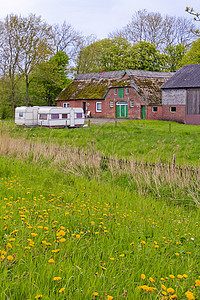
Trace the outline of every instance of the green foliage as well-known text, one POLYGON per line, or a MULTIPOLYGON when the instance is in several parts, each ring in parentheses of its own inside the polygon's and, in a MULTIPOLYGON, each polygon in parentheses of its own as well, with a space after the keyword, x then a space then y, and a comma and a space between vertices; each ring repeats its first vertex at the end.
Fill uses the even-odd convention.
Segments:
POLYGON ((46 105, 51 106, 56 104, 55 101, 56 98, 63 88, 69 84, 70 80, 66 76, 67 67, 68 61, 68 57, 65 52, 59 51, 52 57, 48 60, 38 65, 34 72, 30 88, 31 88, 32 102, 36 105, 46 105))
POLYGON ((200 63, 200 39, 197 39, 199 40, 193 42, 190 49, 189 50, 184 57, 182 63, 185 64, 196 64, 200 63))
POLYGON ((186 48, 183 44, 179 44, 174 46, 168 46, 165 50, 165 54, 166 52, 167 58, 166 69, 171 72, 174 72, 181 68, 183 64, 182 61, 186 53, 186 48))

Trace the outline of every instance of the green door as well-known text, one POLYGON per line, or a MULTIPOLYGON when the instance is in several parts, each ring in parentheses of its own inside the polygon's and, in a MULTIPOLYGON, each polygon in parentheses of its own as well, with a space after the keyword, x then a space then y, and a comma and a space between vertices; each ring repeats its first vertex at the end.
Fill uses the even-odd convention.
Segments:
POLYGON ((126 102, 118 102, 117 105, 117 118, 127 118, 128 114, 128 104, 127 106, 126 102))
POLYGON ((145 119, 145 106, 143 106, 145 105, 141 106, 142 110, 142 119, 145 119))

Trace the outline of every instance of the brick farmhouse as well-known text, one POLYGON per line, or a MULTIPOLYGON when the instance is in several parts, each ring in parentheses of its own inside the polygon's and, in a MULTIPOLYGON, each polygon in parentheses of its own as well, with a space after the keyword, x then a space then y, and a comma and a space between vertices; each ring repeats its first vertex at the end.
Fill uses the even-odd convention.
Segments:
POLYGON ((156 72, 133 70, 118 71, 104 72, 103 70, 99 73, 94 73, 80 74, 61 92, 57 98, 57 106, 66 107, 82 107, 87 115, 89 111, 91 117, 122 118, 144 119, 147 118, 154 119, 162 118, 161 101, 162 92, 160 87, 172 76, 172 73, 162 72, 156 72))
POLYGON ((157 72, 133 70, 104 72, 103 70, 99 73, 78 74, 74 80, 59 94, 56 100, 57 106, 66 107, 82 107, 86 115, 93 117, 118 118, 144 119, 159 120, 169 120, 189 124, 200 124, 200 64, 195 65, 186 65, 175 73, 165 72, 157 72))

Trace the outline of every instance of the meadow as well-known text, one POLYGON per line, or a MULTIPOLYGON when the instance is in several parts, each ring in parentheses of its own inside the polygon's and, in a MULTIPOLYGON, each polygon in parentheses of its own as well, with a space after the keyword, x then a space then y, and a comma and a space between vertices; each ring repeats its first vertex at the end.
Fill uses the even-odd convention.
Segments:
POLYGON ((199 192, 199 127, 173 124, 170 131, 168 122, 145 122, 145 129, 139 120, 120 124, 94 125, 88 128, 69 130, 38 128, 19 128, 10 123, 4 123, 1 128, 0 141, 0 200, 1 204, 0 225, 0 246, 1 272, 0 299, 108 299, 200 299, 200 268, 199 192), (182 165, 182 169, 169 167, 174 153, 176 157, 176 162, 182 165), (116 159, 105 160, 101 157, 105 155, 116 159), (154 163, 153 167, 145 164, 146 161, 154 163), (135 161, 145 162, 135 165, 135 161))

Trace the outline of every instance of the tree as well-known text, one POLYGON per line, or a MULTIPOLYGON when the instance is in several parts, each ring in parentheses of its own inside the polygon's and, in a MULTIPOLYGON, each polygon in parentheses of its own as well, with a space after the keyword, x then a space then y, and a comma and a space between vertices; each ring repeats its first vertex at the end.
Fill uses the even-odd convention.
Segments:
POLYGON ((18 62, 19 72, 24 76, 26 85, 26 106, 28 106, 28 92, 30 81, 30 75, 33 71, 35 67, 46 59, 52 54, 53 50, 51 44, 52 41, 51 28, 47 23, 41 20, 41 17, 37 17, 32 14, 25 18, 21 18, 20 23, 23 30, 23 34, 20 38, 20 58, 18 62))
POLYGON ((200 37, 198 40, 193 42, 190 49, 189 50, 184 57, 182 62, 184 65, 187 64, 196 64, 200 63, 200 37))
MULTIPOLYGON (((199 13, 194 11, 194 9, 190 7, 186 7, 186 12, 190 13, 189 14, 194 16, 194 20, 196 21, 200 21, 200 14, 199 13)), ((199 29, 196 29, 195 34, 199 36, 200 32, 199 29)))
POLYGON ((166 70, 173 72, 177 71, 181 66, 182 68, 182 61, 186 53, 186 48, 183 44, 179 44, 174 46, 169 46, 165 49, 164 53, 165 52, 167 56, 166 63, 166 70))
POLYGON ((175 45, 181 43, 187 47, 195 38, 195 25, 189 20, 185 18, 179 17, 163 16, 159 13, 149 12, 146 10, 140 10, 134 13, 131 21, 125 27, 110 34, 109 37, 114 38, 112 37, 120 36, 126 38, 130 42, 134 44, 140 41, 144 41, 149 42, 155 44, 157 49, 162 50, 171 45, 175 45))
POLYGON ((51 106, 56 103, 54 101, 63 88, 69 83, 69 78, 68 80, 66 76, 66 72, 68 61, 68 57, 64 51, 58 51, 55 55, 48 60, 38 65, 33 73, 33 79, 31 83, 30 87, 32 94, 32 98, 35 104, 40 105, 46 105, 51 106))
POLYGON ((20 40, 22 33, 22 29, 20 25, 19 18, 17 15, 13 15, 11 14, 4 19, 6 20, 0 22, 0 41, 1 39, 0 48, 0 62, 1 74, 5 80, 5 78, 9 78, 10 83, 11 95, 12 116, 14 116, 15 100, 15 92, 17 83, 17 79, 20 79, 20 76, 15 76, 18 74, 19 70, 18 66, 20 54, 20 40))

